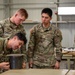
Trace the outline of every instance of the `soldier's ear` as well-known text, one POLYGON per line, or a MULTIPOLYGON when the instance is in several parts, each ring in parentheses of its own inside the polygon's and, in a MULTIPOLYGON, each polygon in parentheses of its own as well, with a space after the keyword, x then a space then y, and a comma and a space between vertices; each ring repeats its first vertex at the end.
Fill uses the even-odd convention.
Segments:
POLYGON ((52 20, 52 17, 50 17, 50 20, 52 20))
POLYGON ((17 36, 14 36, 13 39, 16 40, 17 38, 17 36))
POLYGON ((15 17, 18 15, 16 12, 15 17))

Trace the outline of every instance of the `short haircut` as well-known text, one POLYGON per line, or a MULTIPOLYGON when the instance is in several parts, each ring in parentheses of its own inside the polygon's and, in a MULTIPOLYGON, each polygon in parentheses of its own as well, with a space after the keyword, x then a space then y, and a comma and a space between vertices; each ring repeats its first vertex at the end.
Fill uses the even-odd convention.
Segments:
POLYGON ((24 44, 28 43, 27 42, 27 40, 24 34, 20 32, 18 33, 16 33, 12 38, 15 36, 17 36, 19 40, 24 41, 24 44))
POLYGON ((41 13, 41 14, 45 13, 48 14, 51 18, 53 13, 52 10, 49 8, 44 8, 41 13))
POLYGON ((23 17, 24 15, 27 20, 28 16, 28 12, 23 8, 19 9, 17 12, 19 12, 23 17))

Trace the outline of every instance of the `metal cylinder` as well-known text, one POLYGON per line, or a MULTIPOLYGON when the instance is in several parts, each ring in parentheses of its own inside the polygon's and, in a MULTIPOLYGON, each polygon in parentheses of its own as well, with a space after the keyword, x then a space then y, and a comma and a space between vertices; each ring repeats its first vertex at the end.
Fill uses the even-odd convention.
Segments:
POLYGON ((23 54, 12 54, 8 55, 9 57, 10 69, 22 69, 23 58, 23 54))

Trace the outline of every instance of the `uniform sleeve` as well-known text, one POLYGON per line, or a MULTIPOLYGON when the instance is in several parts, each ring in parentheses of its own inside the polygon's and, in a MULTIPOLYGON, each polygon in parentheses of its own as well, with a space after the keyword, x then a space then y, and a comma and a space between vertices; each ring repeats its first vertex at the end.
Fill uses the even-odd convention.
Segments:
POLYGON ((30 31, 30 38, 28 46, 28 61, 31 61, 33 57, 34 50, 35 44, 35 32, 33 27, 30 31))
MULTIPOLYGON (((20 48, 22 49, 20 49, 22 54, 24 54, 23 62, 27 62, 27 53, 26 48, 26 44, 25 44, 20 48)), ((22 28, 21 32, 24 33, 24 34, 26 38, 26 32, 24 28, 22 26, 22 28)))
POLYGON ((27 62, 27 53, 26 48, 26 44, 22 46, 21 49, 20 49, 22 54, 24 54, 23 61, 23 62, 27 62))
POLYGON ((59 62, 61 60, 62 54, 62 48, 61 44, 62 38, 62 34, 60 30, 58 29, 56 30, 55 31, 54 43, 56 50, 55 49, 56 54, 56 58, 59 62))
POLYGON ((0 37, 3 37, 4 31, 3 25, 0 23, 0 37))

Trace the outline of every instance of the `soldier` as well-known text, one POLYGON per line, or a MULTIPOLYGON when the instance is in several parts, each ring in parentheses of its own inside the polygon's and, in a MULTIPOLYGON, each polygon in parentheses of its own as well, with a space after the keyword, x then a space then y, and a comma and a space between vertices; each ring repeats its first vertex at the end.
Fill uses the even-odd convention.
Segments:
POLYGON ((0 68, 3 69, 9 69, 10 65, 9 67, 9 62, 6 61, 9 61, 5 59, 7 59, 6 56, 7 54, 11 54, 13 49, 14 50, 15 50, 19 48, 23 45, 26 44, 27 40, 24 34, 19 32, 20 33, 17 33, 13 36, 12 37, 7 39, 1 38, 0 39, 0 60, 1 64, 0 62, 0 68))
POLYGON ((49 8, 44 8, 41 13, 41 17, 42 23, 34 26, 30 31, 30 39, 28 47, 28 55, 29 67, 38 68, 54 68, 52 69, 56 68, 54 69, 59 69, 60 65, 61 58, 62 54, 61 52, 62 48, 61 44, 62 36, 61 32, 57 27, 50 23, 50 21, 52 18, 52 10, 49 8))
MULTIPOLYGON (((24 33, 25 37, 26 35, 26 33, 24 27, 23 28, 22 23, 28 18, 28 14, 26 10, 22 8, 18 10, 17 9, 16 13, 13 13, 15 14, 11 17, 4 20, 0 21, 0 37, 4 37, 5 38, 13 36, 14 34, 20 32, 24 33)), ((20 50, 16 50, 12 52, 15 53, 20 53, 25 54, 24 60, 24 69, 26 65, 25 64, 27 62, 26 53, 26 45, 24 45, 20 50)))

